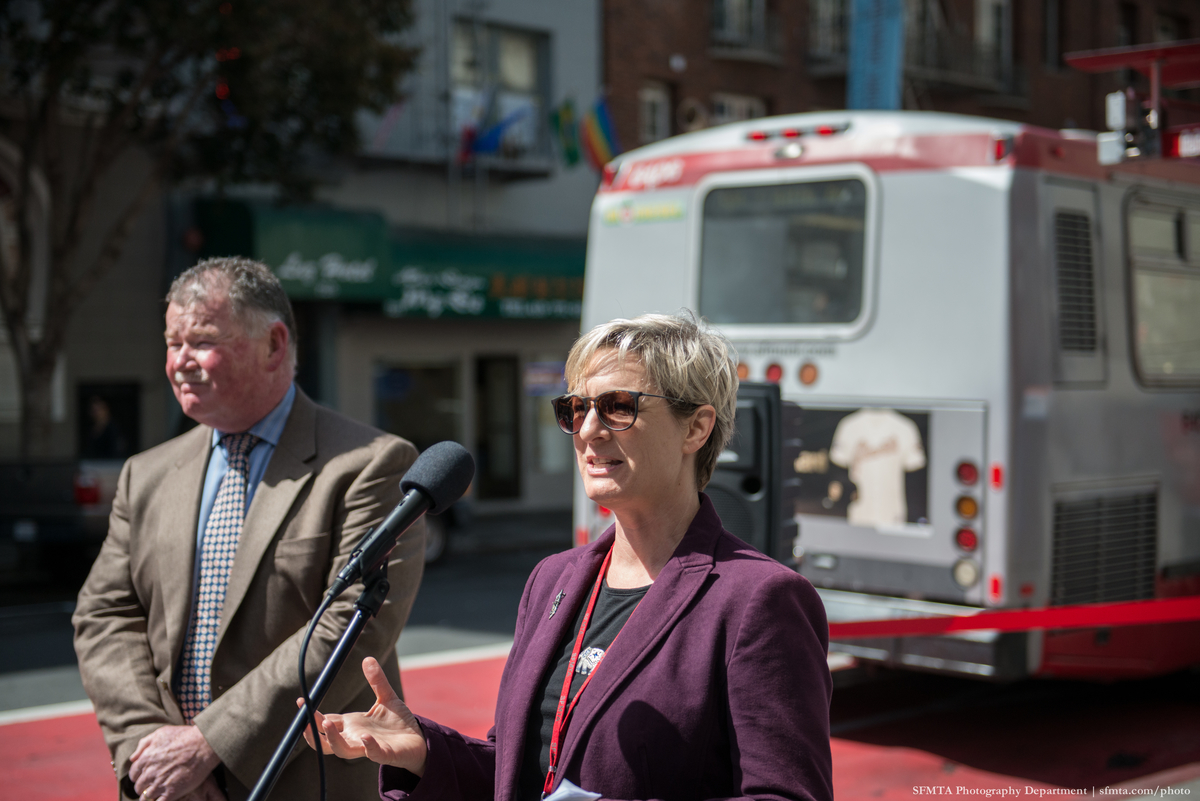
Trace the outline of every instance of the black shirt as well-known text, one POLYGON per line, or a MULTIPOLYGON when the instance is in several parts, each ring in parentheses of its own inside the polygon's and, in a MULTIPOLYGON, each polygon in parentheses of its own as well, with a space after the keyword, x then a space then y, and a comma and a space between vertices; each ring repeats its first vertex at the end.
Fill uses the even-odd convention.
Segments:
MULTIPOLYGON (((540 799, 549 765, 549 753, 554 721, 568 665, 587 606, 586 597, 581 605, 573 626, 561 645, 559 657, 543 684, 543 697, 539 708, 534 710, 526 734, 519 785, 518 798, 522 801, 536 801, 540 799)), ((602 584, 580 652, 568 697, 568 705, 605 651, 609 648, 637 605, 649 589, 649 585, 631 589, 611 589, 605 580, 602 584)), ((564 733, 572 725, 569 717, 564 726, 564 733)))

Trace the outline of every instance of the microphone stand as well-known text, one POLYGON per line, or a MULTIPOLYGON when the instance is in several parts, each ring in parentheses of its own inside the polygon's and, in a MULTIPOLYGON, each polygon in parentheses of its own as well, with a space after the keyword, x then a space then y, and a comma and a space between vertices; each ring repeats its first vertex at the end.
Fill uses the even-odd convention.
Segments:
MULTIPOLYGON (((345 661, 370 618, 377 615, 388 595, 390 587, 386 573, 387 559, 381 561, 380 566, 363 577, 364 590, 355 604, 355 613, 310 691, 310 700, 314 709, 320 703, 345 661)), ((304 708, 298 710, 296 716, 261 775, 250 796, 248 801, 265 801, 308 723, 308 715, 304 708)))

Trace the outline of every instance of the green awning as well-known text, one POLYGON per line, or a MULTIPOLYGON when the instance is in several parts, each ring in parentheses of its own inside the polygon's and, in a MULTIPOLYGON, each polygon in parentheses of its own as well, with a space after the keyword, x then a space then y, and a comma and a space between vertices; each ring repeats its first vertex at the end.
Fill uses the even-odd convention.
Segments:
POLYGON ((380 215, 322 207, 281 207, 241 201, 197 200, 195 217, 204 235, 203 255, 251 254, 274 269, 290 297, 296 300, 318 299, 381 303, 385 313, 394 317, 440 318, 579 319, 581 308, 586 240, 525 237, 477 236, 390 228, 380 215))

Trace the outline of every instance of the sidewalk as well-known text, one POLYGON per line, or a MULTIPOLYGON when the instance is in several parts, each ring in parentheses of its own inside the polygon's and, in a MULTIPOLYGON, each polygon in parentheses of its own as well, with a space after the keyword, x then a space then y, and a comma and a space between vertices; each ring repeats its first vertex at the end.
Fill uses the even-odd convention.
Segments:
MULTIPOLYGON (((1189 764, 1104 788, 1065 788, 975 769, 917 749, 882 746, 836 738, 831 741, 834 769, 834 788, 837 801, 890 801, 928 795, 995 798, 1087 795, 1118 799, 1151 796, 1158 798, 1189 798, 1200 793, 1200 763, 1189 764)), ((0 796, 33 801, 68 799, 75 801, 107 801, 112 797, 113 781, 107 753, 90 707, 84 702, 0 714, 0 785, 0 796)), ((473 737, 484 737, 490 726, 507 644, 409 657, 401 661, 405 690, 415 710, 473 737)))

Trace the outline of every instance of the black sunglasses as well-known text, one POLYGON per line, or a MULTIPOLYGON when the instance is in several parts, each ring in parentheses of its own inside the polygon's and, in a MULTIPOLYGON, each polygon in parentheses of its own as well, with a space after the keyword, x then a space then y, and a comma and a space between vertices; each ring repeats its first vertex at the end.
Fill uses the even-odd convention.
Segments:
POLYGON ((628 429, 636 422, 640 397, 656 397, 679 403, 688 403, 687 401, 656 394, 624 390, 612 390, 598 395, 593 398, 573 395, 563 395, 552 400, 556 418, 561 430, 565 433, 574 435, 580 431, 589 409, 594 405, 600 422, 611 431, 623 431, 628 429))

